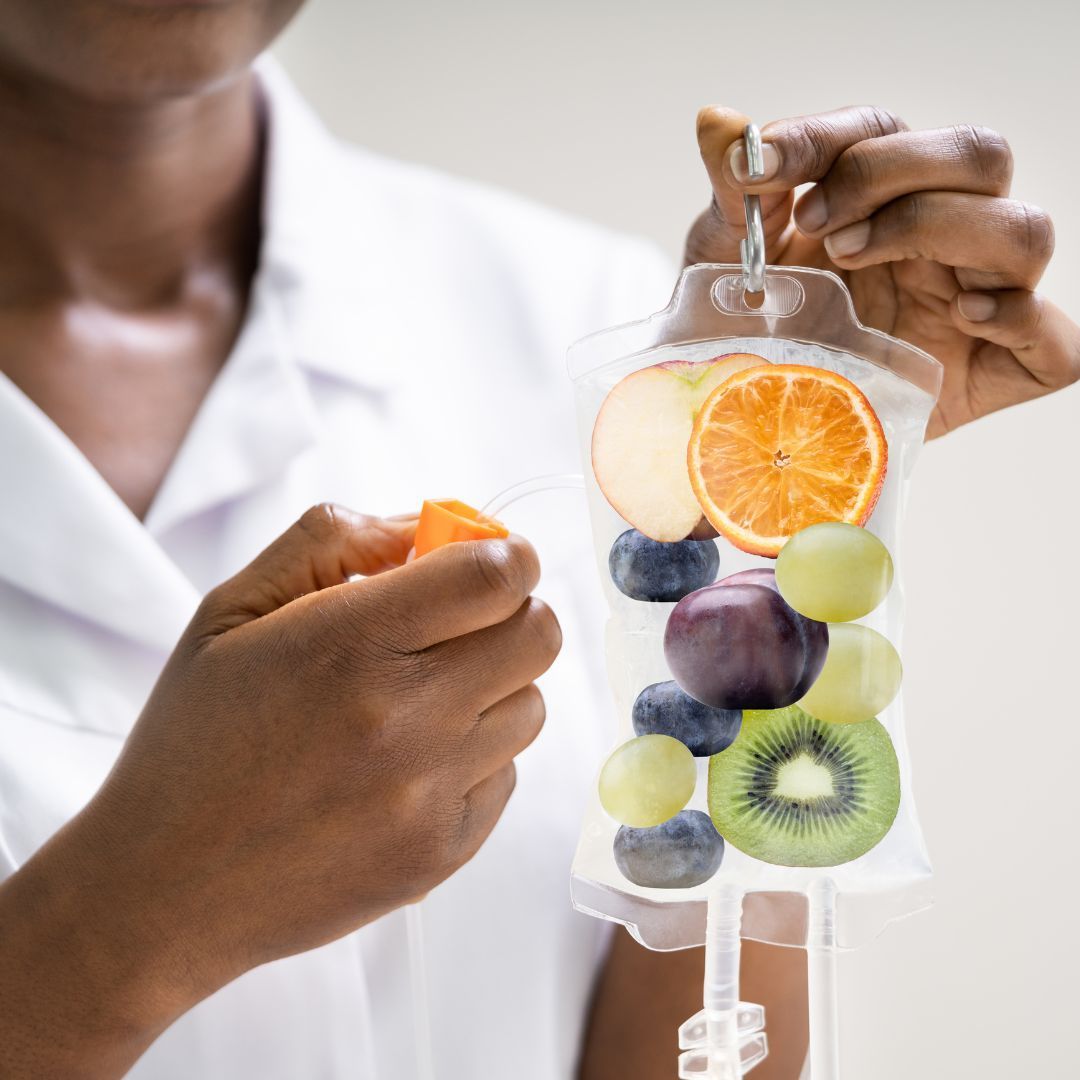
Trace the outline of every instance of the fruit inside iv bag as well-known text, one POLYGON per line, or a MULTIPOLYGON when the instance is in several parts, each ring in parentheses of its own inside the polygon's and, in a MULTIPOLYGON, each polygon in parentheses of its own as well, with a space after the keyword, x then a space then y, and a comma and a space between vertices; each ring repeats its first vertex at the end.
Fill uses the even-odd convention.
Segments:
POLYGON ((656 541, 678 541, 689 537, 704 517, 686 469, 686 449, 695 417, 713 390, 735 372, 763 363, 758 355, 730 354, 699 362, 671 360, 629 374, 609 392, 594 422, 591 450, 592 468, 600 489, 619 515, 639 532, 656 541))
POLYGON ((841 522, 824 522, 804 528, 785 543, 776 561, 776 584, 782 596, 791 607, 807 617, 827 622, 848 622, 869 614, 883 601, 891 586, 893 577, 893 561, 884 544, 870 532, 857 526, 841 522))
POLYGON ((632 710, 632 723, 636 734, 666 734, 684 743, 695 757, 708 757, 725 749, 735 740, 741 724, 742 710, 713 708, 693 698, 673 680, 647 685, 635 699, 632 710))
POLYGON ((664 638, 664 652, 675 681, 692 697, 713 708, 736 709, 777 709, 798 701, 811 687, 825 664, 830 634, 825 624, 808 619, 791 609, 775 589, 761 584, 720 583, 697 591, 679 601, 669 617, 664 638))
POLYGON ((610 756, 601 771, 599 783, 600 798, 605 810, 620 823, 640 828, 660 825, 683 809, 692 797, 696 781, 696 769, 693 756, 688 748, 675 738, 661 734, 647 734, 633 739, 616 749, 610 756))
POLYGON ((632 599, 650 602, 674 602, 715 580, 719 562, 719 551, 714 543, 689 539, 666 543, 655 540, 632 528, 621 534, 613 544, 609 556, 609 571, 613 582, 622 593, 632 599))
POLYGON ((827 370, 793 365, 761 365, 733 374, 706 399, 695 420, 686 453, 692 488, 708 521, 738 549, 774 558, 792 535, 817 522, 836 521, 863 525, 869 518, 879 498, 887 468, 887 444, 881 424, 865 396, 850 380, 827 370))
POLYGON ((899 692, 902 676, 901 660, 894 647, 883 635, 868 627, 857 624, 840 623, 830 626, 830 645, 824 666, 819 676, 799 702, 803 709, 820 719, 839 724, 855 723, 876 716, 886 708, 899 692))
POLYGON ((699 884, 724 839, 755 859, 792 866, 835 865, 860 856, 881 840, 897 815, 900 775, 890 738, 876 718, 899 689, 900 664, 894 648, 877 632, 852 622, 878 608, 892 585, 893 563, 884 543, 866 529, 884 482, 889 454, 883 428, 865 395, 848 378, 823 369, 768 362, 749 353, 700 362, 668 361, 626 376, 607 396, 593 430, 592 459, 599 488, 631 528, 617 537, 608 558, 612 581, 625 596, 644 603, 671 603, 662 647, 672 679, 641 686, 631 712, 636 739, 615 751, 601 774, 601 805, 622 824, 615 844, 615 860, 626 879, 647 887, 676 888, 699 884), (689 773, 678 768, 672 742, 689 756, 709 756, 710 830, 684 808, 694 790, 689 773), (777 561, 720 577, 726 545, 777 561))
POLYGON ((893 745, 883 726, 875 718, 854 724, 829 724, 794 706, 778 711, 747 711, 738 740, 726 751, 709 760, 709 810, 717 830, 732 846, 761 861, 788 866, 831 866, 847 862, 869 851, 886 835, 896 815, 900 797, 899 767, 893 745))
POLYGON ((649 828, 620 827, 614 841, 614 857, 619 869, 627 879, 640 886, 665 889, 690 888, 708 881, 720 867, 724 853, 724 840, 717 831, 708 814, 697 810, 684 810, 660 825, 649 828))

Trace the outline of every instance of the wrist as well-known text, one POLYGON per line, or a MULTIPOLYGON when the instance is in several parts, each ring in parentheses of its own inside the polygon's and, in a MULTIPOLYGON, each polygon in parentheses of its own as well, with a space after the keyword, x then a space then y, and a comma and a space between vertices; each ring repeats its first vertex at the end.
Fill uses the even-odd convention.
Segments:
POLYGON ((94 1079, 122 1076, 153 1040, 182 1013, 217 988, 183 957, 179 928, 169 924, 167 902, 148 896, 137 874, 121 869, 114 855, 119 845, 107 841, 91 807, 60 831, 22 869, 0 885, 0 1075, 16 1078, 44 1076, 94 1079))

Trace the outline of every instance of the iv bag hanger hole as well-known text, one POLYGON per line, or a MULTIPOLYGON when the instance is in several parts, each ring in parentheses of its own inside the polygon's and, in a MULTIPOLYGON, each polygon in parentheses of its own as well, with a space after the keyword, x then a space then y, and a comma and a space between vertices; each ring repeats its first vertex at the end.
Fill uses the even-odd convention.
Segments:
POLYGON ((803 285, 796 278, 775 272, 768 274, 766 284, 758 294, 748 294, 745 289, 745 276, 737 274, 725 274, 717 278, 712 287, 711 300, 718 310, 728 315, 783 317, 794 315, 802 308, 804 301, 803 285))
MULTIPOLYGON (((804 294, 802 286, 795 278, 775 273, 767 274, 764 229, 759 195, 745 194, 744 201, 747 237, 740 242, 742 275, 726 274, 717 279, 711 291, 712 302, 722 313, 730 315, 787 316, 795 314, 803 306, 804 294)), ((753 178, 764 176, 761 135, 756 125, 748 124, 744 130, 744 141, 749 175, 753 178)))

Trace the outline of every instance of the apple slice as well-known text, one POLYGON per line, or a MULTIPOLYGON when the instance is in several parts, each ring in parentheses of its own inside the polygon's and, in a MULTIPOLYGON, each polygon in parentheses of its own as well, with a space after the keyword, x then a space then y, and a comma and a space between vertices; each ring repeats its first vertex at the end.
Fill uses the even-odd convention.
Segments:
POLYGON ((593 430, 591 454, 593 471, 601 491, 615 510, 634 528, 656 541, 679 541, 689 536, 702 523, 703 513, 691 485, 687 465, 687 449, 695 415, 712 390, 732 374, 769 362, 754 354, 733 353, 700 362, 670 360, 635 372, 622 379, 609 393, 600 408, 593 430))

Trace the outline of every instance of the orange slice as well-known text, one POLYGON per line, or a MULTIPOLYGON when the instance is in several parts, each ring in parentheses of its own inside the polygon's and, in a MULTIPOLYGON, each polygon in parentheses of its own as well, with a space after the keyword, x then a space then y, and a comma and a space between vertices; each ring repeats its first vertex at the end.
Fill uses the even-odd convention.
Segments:
POLYGON ((830 520, 863 525, 874 509, 885 478, 888 450, 881 424, 865 395, 849 380, 833 372, 806 366, 773 364, 736 372, 713 390, 698 412, 688 447, 688 468, 693 489, 709 522, 735 546, 750 553, 775 557, 790 535, 810 525, 830 520))
POLYGON ((505 538, 510 532, 497 520, 484 515, 474 508, 457 500, 428 500, 423 503, 414 543, 417 558, 448 543, 482 539, 505 538))

